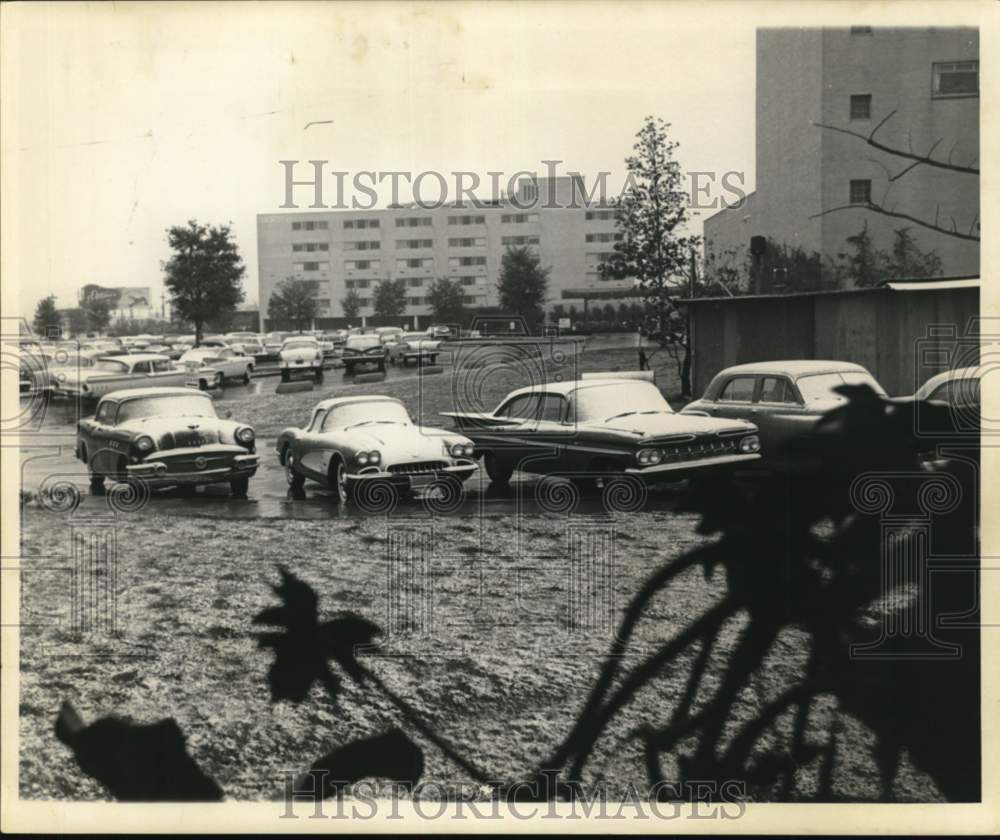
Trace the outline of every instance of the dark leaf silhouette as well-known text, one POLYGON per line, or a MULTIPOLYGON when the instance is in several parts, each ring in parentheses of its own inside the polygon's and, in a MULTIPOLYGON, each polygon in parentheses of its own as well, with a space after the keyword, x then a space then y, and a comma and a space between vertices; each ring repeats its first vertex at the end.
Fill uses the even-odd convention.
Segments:
POLYGON ((55 725, 55 735, 72 750, 82 771, 105 785, 116 799, 123 801, 220 801, 224 793, 215 781, 201 770, 187 751, 184 735, 173 718, 162 720, 152 724, 135 724, 119 717, 104 717, 87 726, 67 700, 62 706, 55 725))
MULTIPOLYGON (((389 781, 411 788, 420 780, 424 769, 424 756, 422 750, 398 727, 387 732, 373 737, 356 740, 334 750, 316 761, 310 770, 322 785, 321 796, 325 798, 341 794, 347 786, 366 778, 389 781)), ((296 790, 309 790, 311 783, 306 774, 296 782, 296 790)))
POLYGON ((304 700, 314 682, 319 681, 328 689, 332 699, 336 700, 340 681, 328 668, 328 660, 333 659, 352 677, 361 682, 364 674, 356 659, 358 647, 370 644, 381 631, 378 626, 352 613, 347 613, 320 625, 317 614, 318 598, 313 588, 283 567, 278 567, 283 581, 273 588, 283 602, 281 606, 264 609, 254 619, 254 624, 284 627, 284 632, 258 633, 258 646, 273 649, 275 656, 268 677, 273 701, 288 700, 298 703, 304 700))

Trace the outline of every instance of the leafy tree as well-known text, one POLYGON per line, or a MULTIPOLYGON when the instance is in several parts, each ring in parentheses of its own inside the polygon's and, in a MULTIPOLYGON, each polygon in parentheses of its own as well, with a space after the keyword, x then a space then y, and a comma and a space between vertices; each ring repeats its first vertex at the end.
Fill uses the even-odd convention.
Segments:
POLYGON ((602 311, 603 319, 611 324, 615 323, 616 315, 614 305, 610 303, 604 305, 602 311))
POLYGON ((86 314, 82 308, 73 308, 66 311, 67 328, 72 337, 77 337, 87 332, 87 319, 86 314))
POLYGON ((386 278, 379 282, 374 291, 373 302, 374 314, 380 318, 393 318, 404 314, 406 305, 406 285, 405 278, 392 279, 386 278))
POLYGON ((691 396, 690 367, 690 351, 685 319, 681 318, 676 303, 676 293, 687 286, 686 276, 699 238, 682 234, 688 219, 688 197, 684 175, 674 156, 678 143, 668 138, 669 123, 649 115, 637 134, 632 155, 626 158, 627 179, 621 195, 613 202, 618 211, 617 224, 623 238, 614 244, 615 256, 600 268, 604 277, 636 279, 644 293, 646 332, 662 346, 675 348, 681 357, 680 368, 682 395, 691 396))
POLYGON ((61 319, 56 306, 54 295, 50 295, 38 301, 33 320, 33 327, 36 334, 46 338, 51 333, 57 333, 61 328, 61 319))
POLYGON ((361 298, 356 290, 350 289, 345 296, 340 302, 342 310, 346 318, 350 320, 354 320, 358 317, 361 307, 361 298))
POLYGON ((566 314, 564 305, 560 303, 556 303, 551 309, 551 317, 553 321, 557 321, 562 318, 566 317, 566 314))
POLYGON ((532 327, 544 319, 543 308, 547 294, 549 276, 551 269, 542 267, 539 256, 528 246, 508 247, 502 258, 500 275, 497 284, 500 305, 506 311, 522 316, 532 327))
POLYGON ((268 311, 272 320, 290 323, 300 331, 310 327, 318 312, 318 305, 315 295, 319 286, 316 281, 292 277, 288 277, 278 286, 269 298, 268 311))
POLYGON ((111 322, 112 302, 106 298, 94 296, 84 298, 80 304, 86 321, 88 332, 103 333, 111 322))
POLYGON ((449 324, 461 324, 465 319, 464 304, 464 289, 459 281, 443 277, 433 281, 428 290, 427 301, 430 306, 435 320, 440 323, 449 324))
POLYGON ((894 231, 894 239, 891 254, 876 247, 865 222, 860 232, 845 239, 852 251, 838 254, 834 270, 841 284, 864 288, 870 288, 892 278, 918 277, 932 277, 940 274, 942 270, 941 260, 934 251, 923 252, 917 245, 908 228, 901 228, 894 231))
POLYGON ((891 254, 890 271, 893 278, 920 278, 937 276, 942 273, 942 261, 934 251, 925 252, 921 251, 908 227, 894 229, 894 240, 891 254))
POLYGON ((206 321, 219 318, 222 312, 232 312, 244 298, 242 284, 245 268, 228 226, 204 226, 191 219, 186 226, 175 226, 168 229, 168 242, 174 254, 163 266, 166 286, 172 297, 173 312, 180 318, 191 322, 194 328, 196 347, 200 342, 206 321))
POLYGON ((630 320, 630 307, 625 301, 619 304, 617 311, 617 319, 620 324, 627 324, 630 320))

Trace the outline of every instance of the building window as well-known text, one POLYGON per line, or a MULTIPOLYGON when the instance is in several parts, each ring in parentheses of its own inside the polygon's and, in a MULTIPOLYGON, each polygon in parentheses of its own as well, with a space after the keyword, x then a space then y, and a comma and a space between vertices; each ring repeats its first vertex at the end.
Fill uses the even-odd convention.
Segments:
POLYGON ((327 271, 330 263, 324 262, 304 262, 292 264, 295 270, 306 272, 321 271, 327 271))
POLYGON ((529 235, 527 236, 506 236, 502 237, 502 245, 509 246, 538 245, 539 243, 539 235, 529 235))
POLYGON ((871 204, 871 180, 866 179, 862 180, 850 180, 850 204, 871 204))
POLYGON ((292 222, 291 225, 293 231, 304 230, 324 230, 328 229, 328 223, 325 221, 305 221, 303 222, 292 222))
POLYGON ((343 225, 344 229, 376 229, 380 227, 380 220, 376 219, 352 219, 344 220, 343 225))
POLYGON ((419 287, 423 285, 423 278, 409 278, 407 282, 409 287, 419 287))
POLYGON ((371 304, 371 298, 361 297, 359 300, 359 306, 364 307, 369 307, 371 304))
POLYGON ((873 34, 871 26, 850 26, 850 34, 853 36, 869 36, 873 34))
POLYGON ((397 269, 412 269, 429 268, 433 266, 433 260, 430 258, 407 258, 396 260, 397 269))
POLYGON ((617 218, 617 211, 612 209, 613 210, 597 210, 587 211, 585 215, 586 220, 590 221, 595 220, 613 220, 617 218))
POLYGON ((342 248, 346 251, 355 250, 380 250, 380 242, 377 240, 371 240, 369 241, 345 242, 342 248))
POLYGON ((433 240, 429 239, 407 239, 403 240, 396 240, 396 249, 410 249, 433 248, 433 240))
POLYGON ((965 62, 937 63, 933 64, 932 94, 936 97, 961 96, 979 95, 979 61, 967 61, 965 62))
POLYGON ((480 247, 485 246, 485 238, 481 237, 474 238, 449 238, 448 243, 449 247, 480 247))
POLYGON ((449 267, 468 266, 486 266, 486 257, 449 257, 449 267))
POLYGON ((460 225, 485 224, 485 216, 481 215, 464 215, 460 216, 448 216, 448 225, 460 225))
POLYGON ((850 120, 867 120, 871 119, 871 102, 872 98, 870 94, 850 95, 850 120))
POLYGON ((407 297, 407 304, 417 306, 425 304, 425 299, 422 297, 407 297))
POLYGON ((395 220, 396 227, 411 227, 432 226, 432 217, 400 217, 395 220))
POLYGON ((378 269, 380 265, 380 260, 355 260, 351 261, 345 261, 344 266, 347 271, 357 270, 363 270, 378 269))
POLYGON ((501 219, 501 224, 511 224, 534 223, 538 221, 538 213, 518 213, 516 214, 502 214, 501 219))
POLYGON ((293 244, 293 252, 299 252, 303 251, 307 252, 322 251, 328 251, 329 247, 328 243, 300 243, 296 244, 293 244))
POLYGON ((458 278, 463 286, 475 286, 477 277, 473 276, 463 276, 458 278))
POLYGON ((621 241, 624 235, 620 233, 594 233, 585 235, 585 240, 587 243, 600 242, 612 242, 621 241))

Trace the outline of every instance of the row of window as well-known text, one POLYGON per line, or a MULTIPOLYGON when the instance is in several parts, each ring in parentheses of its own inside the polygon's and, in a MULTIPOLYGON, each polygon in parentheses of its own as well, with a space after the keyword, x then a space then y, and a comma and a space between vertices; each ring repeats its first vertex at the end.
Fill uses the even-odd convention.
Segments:
POLYGON ((292 230, 325 230, 330 226, 325 222, 292 222, 292 230))
POLYGON ((432 217, 403 217, 395 219, 395 227, 419 227, 423 226, 428 227, 432 226, 432 217))
POLYGON ((448 216, 448 225, 462 225, 485 224, 485 215, 461 215, 459 216, 448 216))
POLYGON ((343 250, 348 251, 356 250, 360 251, 367 250, 380 250, 381 244, 379 240, 363 240, 359 241, 347 242, 343 243, 343 250))
POLYGON ((360 218, 358 219, 352 219, 344 220, 343 225, 344 229, 375 229, 380 228, 380 220, 376 218, 360 218))
POLYGON ((507 246, 539 245, 539 235, 525 235, 523 236, 506 236, 502 237, 502 245, 507 246))
POLYGON ((329 243, 297 243, 292 246, 293 252, 309 252, 320 251, 324 252, 329 251, 329 243))
POLYGON ((518 224, 538 222, 539 217, 537 213, 518 213, 516 214, 502 214, 501 219, 501 223, 508 224, 518 224))
POLYGON ((597 242, 615 242, 623 240, 623 234, 619 233, 587 233, 584 240, 588 243, 597 242))
MULTIPOLYGON (((358 289, 367 289, 381 281, 368 279, 347 279, 345 282, 345 288, 349 290, 358 289)), ((452 276, 450 279, 458 282, 463 286, 467 287, 476 285, 478 281, 482 281, 484 278, 473 275, 452 276)), ((425 282, 433 282, 432 278, 415 277, 413 278, 407 278, 407 286, 411 288, 419 288, 424 286, 425 282)))
POLYGON ((610 210, 603 210, 587 211, 585 215, 586 220, 590 221, 595 220, 612 220, 618 218, 618 211, 612 209, 610 210))
POLYGON ((396 249, 413 249, 432 248, 434 243, 432 239, 405 239, 401 240, 396 240, 396 249))
POLYGON ((486 243, 486 239, 482 237, 468 238, 449 238, 448 243, 449 247, 485 247, 486 243))

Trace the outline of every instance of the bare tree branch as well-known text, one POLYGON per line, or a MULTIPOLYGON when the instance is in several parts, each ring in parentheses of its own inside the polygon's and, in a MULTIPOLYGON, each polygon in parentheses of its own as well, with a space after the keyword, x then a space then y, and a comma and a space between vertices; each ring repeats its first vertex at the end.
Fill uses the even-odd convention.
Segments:
POLYGON ((908 214, 894 211, 873 203, 866 204, 848 204, 828 209, 812 215, 809 218, 818 218, 836 212, 852 209, 856 210, 860 209, 895 218, 903 219, 925 228, 959 239, 980 242, 980 236, 961 233, 956 230, 950 230, 935 223, 931 223, 908 214))
MULTIPOLYGON (((965 166, 954 164, 949 161, 943 161, 932 158, 929 152, 926 156, 913 153, 911 144, 909 151, 888 146, 876 140, 875 136, 879 129, 897 113, 893 110, 877 124, 870 134, 866 135, 852 130, 824 123, 812 122, 815 126, 863 140, 871 147, 895 156, 925 164, 934 167, 962 173, 980 175, 979 169, 973 166, 965 166)), ((931 153, 941 141, 937 140, 931 148, 931 153)))

